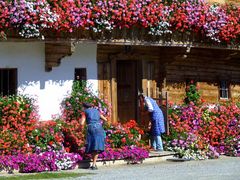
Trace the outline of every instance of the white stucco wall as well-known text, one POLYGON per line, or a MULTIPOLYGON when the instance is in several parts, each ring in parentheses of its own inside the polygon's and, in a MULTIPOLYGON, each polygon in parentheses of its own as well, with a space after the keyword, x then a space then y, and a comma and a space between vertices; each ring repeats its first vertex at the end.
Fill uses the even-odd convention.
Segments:
POLYGON ((87 78, 90 85, 91 83, 93 91, 97 91, 98 87, 97 78, 97 71, 96 54, 97 48, 96 44, 77 44, 75 51, 72 56, 68 56, 62 59, 60 66, 53 68, 53 70, 49 72, 45 72, 45 55, 44 51, 45 47, 44 43, 38 42, 20 42, 16 43, 10 42, 0 42, 0 68, 18 68, 18 92, 24 94, 34 97, 37 101, 38 109, 41 120, 50 120, 55 115, 61 113, 60 108, 60 104, 63 99, 71 90, 72 84, 74 77, 74 68, 87 68, 87 78))

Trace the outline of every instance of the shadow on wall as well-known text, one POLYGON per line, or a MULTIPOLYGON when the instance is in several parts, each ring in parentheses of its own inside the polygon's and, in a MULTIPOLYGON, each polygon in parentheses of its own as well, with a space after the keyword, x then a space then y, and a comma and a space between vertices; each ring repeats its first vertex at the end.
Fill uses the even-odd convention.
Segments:
POLYGON ((54 85, 62 87, 63 86, 67 83, 65 82, 73 81, 71 80, 38 80, 34 81, 25 81, 25 82, 20 84, 19 87, 23 92, 26 88, 31 87, 39 87, 40 90, 44 90, 46 87, 46 86, 50 85, 54 85))
POLYGON ((46 80, 30 81, 26 81, 18 86, 18 93, 23 94, 29 95, 29 96, 40 100, 47 99, 52 101, 49 103, 53 103, 55 98, 55 101, 58 101, 70 93, 72 89, 72 84, 73 80, 69 80, 65 79, 67 80, 46 80))
POLYGON ((48 120, 53 118, 51 117, 61 114, 61 104, 63 99, 70 94, 72 87, 72 80, 44 80, 38 81, 27 81, 19 86, 18 91, 19 94, 23 94, 35 100, 35 105, 37 108, 38 113, 40 117, 40 120, 48 120))

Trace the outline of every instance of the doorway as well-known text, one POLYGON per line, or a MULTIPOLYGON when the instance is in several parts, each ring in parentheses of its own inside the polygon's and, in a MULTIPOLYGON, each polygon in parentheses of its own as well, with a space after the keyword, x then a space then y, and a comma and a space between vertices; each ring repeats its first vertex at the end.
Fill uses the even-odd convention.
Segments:
POLYGON ((118 121, 121 122, 126 122, 131 119, 137 119, 137 89, 138 85, 137 76, 137 65, 136 61, 128 61, 125 60, 121 61, 117 61, 116 68, 117 66, 117 97, 118 121))

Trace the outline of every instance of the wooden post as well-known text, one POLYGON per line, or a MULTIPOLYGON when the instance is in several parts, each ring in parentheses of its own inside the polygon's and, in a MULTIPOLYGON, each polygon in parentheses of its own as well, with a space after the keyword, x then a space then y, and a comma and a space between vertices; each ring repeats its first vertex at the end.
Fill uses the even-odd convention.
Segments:
POLYGON ((104 98, 104 94, 103 85, 104 84, 103 77, 103 67, 104 67, 103 63, 98 63, 98 80, 99 78, 98 83, 98 89, 101 94, 99 94, 100 99, 101 98, 104 98))
POLYGON ((170 134, 169 129, 169 125, 168 112, 168 94, 169 93, 165 92, 166 100, 166 122, 165 120, 166 124, 166 134, 169 135, 170 134))
POLYGON ((148 95, 148 87, 147 89, 148 85, 147 74, 146 66, 147 66, 144 60, 142 60, 142 89, 144 94, 147 95, 148 95))
POLYGON ((115 123, 118 121, 118 117, 117 104, 117 87, 116 74, 117 76, 116 71, 116 59, 111 59, 111 91, 112 107, 112 122, 115 123))

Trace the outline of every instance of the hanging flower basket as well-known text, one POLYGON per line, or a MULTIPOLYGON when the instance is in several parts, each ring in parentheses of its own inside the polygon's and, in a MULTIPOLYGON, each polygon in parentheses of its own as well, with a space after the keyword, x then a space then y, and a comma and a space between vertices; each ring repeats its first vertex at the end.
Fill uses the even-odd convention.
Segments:
POLYGON ((20 38, 48 38, 52 37, 97 40, 119 40, 142 41, 158 43, 174 42, 178 44, 184 44, 192 42, 204 43, 228 47, 239 48, 240 44, 240 7, 228 4, 224 5, 208 4, 202 0, 176 1, 165 3, 156 0, 150 1, 122 1, 122 3, 116 3, 116 0, 103 1, 101 0, 93 1, 87 0, 81 1, 71 0, 41 0, 31 1, 27 0, 17 1, 10 1, 0 0, 0 18, 0 34, 2 38, 6 35, 13 38, 16 34, 9 34, 9 29, 15 29, 20 38), (46 29, 53 32, 46 32, 46 29), (195 34, 193 39, 191 34, 195 34))

